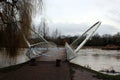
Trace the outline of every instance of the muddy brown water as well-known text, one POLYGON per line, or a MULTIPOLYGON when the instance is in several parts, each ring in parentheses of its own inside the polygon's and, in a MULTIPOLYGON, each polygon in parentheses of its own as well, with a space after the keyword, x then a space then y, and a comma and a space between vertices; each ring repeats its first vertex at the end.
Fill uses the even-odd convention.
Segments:
MULTIPOLYGON (((108 50, 94 49, 81 49, 79 53, 78 52, 77 57, 70 61, 73 63, 83 66, 88 67, 92 69, 97 71, 106 70, 115 70, 116 72, 120 72, 120 50, 108 50)), ((120 73, 116 73, 119 74, 120 76, 120 73)))

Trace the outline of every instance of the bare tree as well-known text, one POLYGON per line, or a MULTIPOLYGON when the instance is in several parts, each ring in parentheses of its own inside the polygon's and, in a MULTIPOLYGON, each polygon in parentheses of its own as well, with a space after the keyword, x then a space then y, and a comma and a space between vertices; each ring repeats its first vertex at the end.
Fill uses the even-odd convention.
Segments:
POLYGON ((17 28, 16 20, 17 6, 16 4, 17 2, 13 0, 8 0, 10 1, 5 0, 3 1, 0 3, 1 9, 0 13, 1 21, 1 27, 0 25, 1 29, 2 30, 0 30, 2 34, 1 37, 2 47, 5 47, 8 53, 11 53, 8 55, 13 56, 15 56, 15 53, 17 53, 17 48, 18 44, 14 42, 17 42, 17 40, 19 44, 19 42, 16 32, 17 34, 18 29, 17 28))
POLYGON ((56 30, 52 32, 52 38, 55 39, 59 38, 61 35, 61 33, 57 30, 59 29, 54 29, 56 30))
MULTIPOLYGON (((25 46, 25 42, 23 38, 19 29, 18 30, 18 26, 20 26, 22 31, 26 37, 29 37, 30 33, 30 29, 29 28, 31 27, 31 23, 32 19, 31 20, 32 13, 32 9, 33 7, 32 2, 33 0, 0 0, 0 38, 1 36, 0 41, 0 45, 1 49, 4 48, 5 48, 9 56, 13 57, 17 55, 18 48, 22 46, 22 48, 24 44, 25 46)), ((36 1, 38 1, 38 0, 34 0, 36 1)), ((41 1, 43 0, 39 0, 39 1, 41 1)))
POLYGON ((45 19, 43 18, 42 17, 41 23, 38 29, 39 34, 40 34, 45 38, 47 38, 48 37, 50 33, 49 32, 49 27, 47 27, 47 24, 45 19))

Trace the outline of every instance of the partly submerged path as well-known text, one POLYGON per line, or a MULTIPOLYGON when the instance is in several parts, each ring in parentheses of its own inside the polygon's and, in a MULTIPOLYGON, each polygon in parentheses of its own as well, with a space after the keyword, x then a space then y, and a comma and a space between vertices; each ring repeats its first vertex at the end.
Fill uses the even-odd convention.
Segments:
POLYGON ((62 64, 62 66, 58 67, 55 66, 55 62, 37 62, 37 65, 35 66, 31 66, 27 64, 25 65, 21 68, 15 71, 13 71, 0 75, 0 80, 70 80, 69 69, 67 64, 65 63, 62 64))
POLYGON ((72 65, 65 61, 66 59, 65 49, 61 48, 57 49, 53 49, 52 51, 50 51, 44 55, 35 59, 37 60, 31 64, 31 62, 26 62, 28 63, 23 64, 23 66, 17 69, 13 70, 9 72, 7 70, 7 73, 0 72, 0 80, 100 80, 93 76, 96 75, 90 72, 85 70, 81 70, 79 67, 71 66, 72 65), (61 59, 61 65, 57 67, 56 67, 56 59, 61 59))
POLYGON ((53 50, 51 53, 51 51, 44 56, 36 58, 36 61, 31 64, 31 62, 29 62, 25 64, 20 68, 14 71, 12 71, 5 73, 0 72, 0 80, 71 80, 70 74, 70 70, 68 62, 65 62, 65 50, 63 49, 56 49, 58 50, 53 50), (61 65, 57 67, 56 66, 56 59, 61 59, 61 65))

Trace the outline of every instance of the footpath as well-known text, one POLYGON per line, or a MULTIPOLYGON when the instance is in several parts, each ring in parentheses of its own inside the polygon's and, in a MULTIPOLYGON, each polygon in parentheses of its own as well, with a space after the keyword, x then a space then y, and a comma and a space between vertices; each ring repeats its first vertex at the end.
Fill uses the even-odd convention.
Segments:
POLYGON ((71 80, 70 74, 70 70, 69 63, 65 61, 65 49, 55 49, 57 50, 50 51, 47 53, 45 53, 45 55, 38 57, 34 60, 30 62, 28 62, 23 66, 20 68, 14 71, 12 71, 5 73, 1 73, 0 71, 0 80, 71 80))

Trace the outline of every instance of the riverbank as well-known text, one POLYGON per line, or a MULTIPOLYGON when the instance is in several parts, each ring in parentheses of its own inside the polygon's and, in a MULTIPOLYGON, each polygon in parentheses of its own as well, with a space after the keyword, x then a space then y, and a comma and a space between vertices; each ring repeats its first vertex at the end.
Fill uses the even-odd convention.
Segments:
POLYGON ((62 66, 56 67, 56 62, 52 61, 43 61, 37 62, 39 61, 35 62, 37 64, 35 65, 31 65, 31 63, 29 62, 15 66, 12 66, 12 68, 9 67, 9 69, 3 69, 5 70, 1 72, 1 69, 0 72, 0 80, 35 80, 33 79, 38 80, 48 80, 46 79, 53 80, 120 80, 120 76, 114 76, 103 74, 93 70, 83 67, 82 66, 71 63, 70 64, 67 62, 62 62, 61 65, 62 66))
POLYGON ((120 75, 109 75, 98 72, 89 68, 84 67, 76 64, 70 63, 72 71, 73 71, 74 77, 73 75, 73 80, 81 80, 79 79, 84 80, 120 80, 120 75))
POLYGON ((9 66, 7 69, 3 68, 5 71, 6 69, 6 72, 0 71, 0 80, 71 80, 70 73, 70 68, 69 63, 65 61, 66 57, 65 50, 63 49, 57 49, 59 50, 48 51, 50 52, 46 53, 46 56, 42 56, 35 58, 37 59, 32 59, 31 61, 27 62, 26 63, 22 65, 22 64, 14 66, 11 66, 11 69, 9 66))
POLYGON ((35 65, 31 65, 31 63, 24 64, 24 66, 22 66, 18 69, 10 71, 9 71, 5 73, 0 72, 0 80, 70 80, 70 73, 68 64, 63 62, 62 61, 61 66, 56 66, 56 62, 54 61, 37 61, 36 60, 35 65))
POLYGON ((0 73, 5 73, 18 70, 19 69, 23 66, 29 63, 31 61, 27 61, 29 62, 26 62, 19 64, 6 67, 2 68, 0 68, 0 73))

